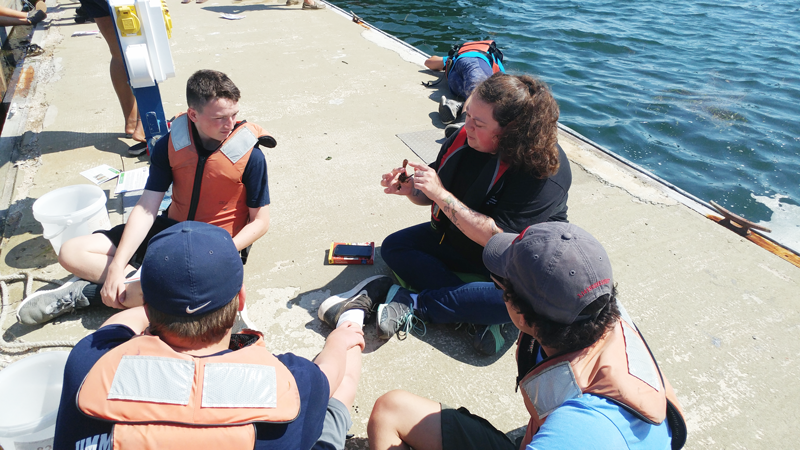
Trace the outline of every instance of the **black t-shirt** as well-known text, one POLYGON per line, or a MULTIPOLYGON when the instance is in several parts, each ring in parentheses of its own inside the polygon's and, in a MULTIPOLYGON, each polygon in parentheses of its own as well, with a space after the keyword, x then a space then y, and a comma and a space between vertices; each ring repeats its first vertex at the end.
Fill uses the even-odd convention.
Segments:
MULTIPOLYGON (((519 233, 530 225, 550 221, 567 221, 567 199, 572 177, 569 161, 560 146, 558 146, 560 164, 558 172, 549 178, 539 179, 535 174, 510 168, 498 183, 502 182, 498 191, 475 202, 465 202, 463 195, 476 181, 477 175, 481 173, 486 165, 496 166, 497 162, 496 156, 478 152, 467 145, 451 158, 459 159, 445 164, 457 163, 456 173, 450 182, 443 181, 444 188, 472 209, 492 217, 499 228, 505 232, 519 233)), ((466 258, 475 264, 482 265, 482 255, 483 247, 470 239, 454 225, 450 224, 445 232, 445 241, 454 247, 466 258)), ((439 171, 442 158, 459 133, 457 132, 444 142, 436 161, 429 166, 439 171)), ((488 184, 483 192, 489 192, 488 184)))
POLYGON ((447 189, 457 198, 463 198, 466 193, 475 180, 479 175, 483 168, 493 157, 491 154, 479 152, 473 149, 469 148, 465 152, 458 163, 458 175, 453 181, 451 189, 447 189))

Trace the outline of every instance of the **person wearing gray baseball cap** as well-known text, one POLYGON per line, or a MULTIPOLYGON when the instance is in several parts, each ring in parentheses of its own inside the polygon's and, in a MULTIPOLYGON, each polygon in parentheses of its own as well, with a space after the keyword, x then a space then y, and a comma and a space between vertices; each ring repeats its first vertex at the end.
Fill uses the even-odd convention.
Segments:
POLYGON ((201 222, 185 221, 168 228, 151 239, 142 265, 141 282, 145 304, 113 315, 99 330, 79 342, 71 352, 65 368, 62 395, 55 428, 54 449, 91 448, 138 448, 311 449, 343 449, 351 420, 349 411, 354 399, 361 368, 361 354, 364 344, 362 327, 346 321, 330 333, 323 349, 313 362, 289 353, 274 356, 267 348, 262 333, 248 329, 234 335, 232 331, 237 315, 244 307, 243 262, 231 235, 225 229, 201 222))
POLYGON ((638 329, 619 303, 609 258, 601 244, 587 232, 572 224, 549 222, 529 227, 518 235, 505 233, 492 237, 484 248, 483 260, 503 296, 510 317, 521 332, 517 345, 518 386, 531 417, 525 435, 516 444, 485 420, 462 408, 455 410, 405 391, 391 391, 376 400, 368 426, 371 450, 412 447, 416 450, 441 449, 492 449, 503 450, 564 448, 619 449, 681 449, 686 440, 686 427, 678 401, 669 383, 662 374, 638 329))

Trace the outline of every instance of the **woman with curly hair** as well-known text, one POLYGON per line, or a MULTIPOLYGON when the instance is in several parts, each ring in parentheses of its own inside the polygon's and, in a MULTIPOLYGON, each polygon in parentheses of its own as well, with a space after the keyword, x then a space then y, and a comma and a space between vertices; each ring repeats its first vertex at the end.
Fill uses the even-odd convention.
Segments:
POLYGON ((489 274, 481 259, 481 251, 490 238, 499 233, 521 233, 527 226, 548 221, 567 221, 567 195, 572 178, 568 159, 557 142, 558 105, 544 82, 529 76, 498 73, 479 84, 466 104, 466 124, 443 144, 436 161, 429 165, 409 163, 414 172, 407 181, 402 176, 407 169, 399 168, 383 175, 381 183, 387 194, 403 195, 417 205, 431 205, 432 221, 392 233, 382 243, 381 255, 395 274, 417 292, 393 286, 385 303, 378 308, 378 332, 387 339, 399 331, 408 331, 420 322, 447 323, 466 323, 479 325, 473 344, 481 353, 494 354, 504 345, 498 325, 510 322, 500 291, 488 279, 489 274), (465 282, 464 278, 487 280, 483 282, 465 282))

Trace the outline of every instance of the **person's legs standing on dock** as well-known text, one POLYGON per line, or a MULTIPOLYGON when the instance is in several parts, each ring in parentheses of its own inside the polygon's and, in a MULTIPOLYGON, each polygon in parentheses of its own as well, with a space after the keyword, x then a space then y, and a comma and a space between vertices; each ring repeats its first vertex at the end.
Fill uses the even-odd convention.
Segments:
POLYGON ((111 80, 125 119, 125 134, 138 142, 145 142, 145 136, 139 116, 135 97, 129 84, 123 56, 121 52, 121 48, 117 37, 116 28, 105 0, 81 0, 81 9, 89 18, 93 18, 101 34, 108 45, 111 54, 110 69, 111 80))

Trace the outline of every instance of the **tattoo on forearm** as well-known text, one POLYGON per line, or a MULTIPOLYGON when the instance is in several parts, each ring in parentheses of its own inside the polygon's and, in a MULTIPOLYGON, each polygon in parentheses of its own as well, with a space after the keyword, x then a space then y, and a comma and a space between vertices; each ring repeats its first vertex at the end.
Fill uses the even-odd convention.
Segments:
POLYGON ((459 224, 459 214, 462 213, 469 215, 481 221, 489 221, 491 228, 490 232, 493 236, 501 232, 494 222, 491 218, 470 208, 457 199, 450 195, 443 200, 444 205, 442 209, 456 227, 463 230, 459 224))
POLYGON ((460 228, 458 224, 458 217, 456 207, 461 203, 452 196, 447 196, 443 201, 444 205, 442 209, 446 216, 449 217, 451 222, 455 225, 460 228))

